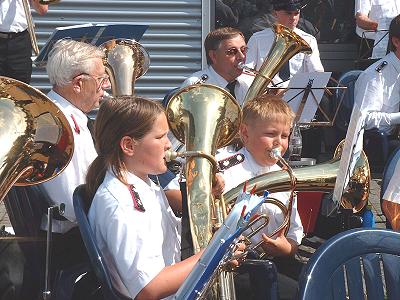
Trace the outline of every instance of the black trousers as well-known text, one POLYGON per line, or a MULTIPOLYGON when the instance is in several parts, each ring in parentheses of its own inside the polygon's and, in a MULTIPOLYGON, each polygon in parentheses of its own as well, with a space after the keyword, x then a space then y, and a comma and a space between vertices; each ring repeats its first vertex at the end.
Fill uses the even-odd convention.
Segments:
POLYGON ((23 31, 15 36, 7 38, 0 38, 0 75, 13 78, 24 82, 29 84, 31 79, 32 67, 32 62, 31 58, 32 54, 32 48, 28 30, 23 31))

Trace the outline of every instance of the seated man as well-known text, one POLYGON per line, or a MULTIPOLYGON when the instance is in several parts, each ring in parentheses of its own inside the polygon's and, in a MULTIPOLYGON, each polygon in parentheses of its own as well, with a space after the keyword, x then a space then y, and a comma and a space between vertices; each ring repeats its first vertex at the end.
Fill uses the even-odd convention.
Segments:
POLYGON ((355 90, 354 94, 356 107, 361 110, 367 112, 366 121, 365 120, 366 129, 377 128, 381 129, 389 135, 395 144, 397 144, 397 126, 400 122, 399 101, 400 86, 397 79, 400 73, 400 15, 392 20, 389 30, 390 40, 390 53, 383 58, 372 65, 361 73, 355 84, 355 90))
MULTIPOLYGON (((376 127, 382 130, 388 134, 390 140, 389 144, 391 152, 399 145, 397 128, 400 123, 400 85, 398 80, 400 73, 400 14, 391 21, 389 29, 389 37, 390 53, 378 61, 362 72, 357 81, 355 87, 355 109, 360 109, 366 113, 365 128, 370 129, 376 127)), ((396 190, 399 185, 398 176, 393 176, 384 196, 382 207, 384 213, 394 229, 400 230, 399 211, 400 207, 397 195, 396 190)))
POLYGON ((238 66, 241 63, 245 63, 247 48, 243 34, 239 30, 228 27, 223 27, 210 32, 207 36, 204 42, 204 46, 206 54, 208 66, 204 69, 193 74, 186 79, 182 85, 182 87, 196 83, 203 82, 207 84, 212 84, 224 88, 231 93, 233 97, 237 99, 238 103, 242 104, 246 93, 252 81, 252 77, 243 73, 243 69, 238 66))
MULTIPOLYGON (((70 163, 60 175, 42 184, 42 189, 47 195, 52 205, 65 204, 64 220, 53 220, 52 228, 54 233, 54 247, 53 252, 57 262, 65 266, 86 257, 86 250, 83 245, 77 225, 73 205, 73 192, 78 185, 85 183, 85 177, 88 166, 97 156, 92 137, 87 125, 88 119, 86 114, 99 105, 104 93, 104 89, 110 85, 102 60, 104 55, 102 51, 92 45, 72 40, 61 40, 56 43, 50 53, 46 68, 52 88, 48 95, 65 115, 72 129, 74 137, 74 152, 70 163)), ((47 219, 44 215, 42 222, 42 229, 47 228, 47 219)))
MULTIPOLYGON (((281 68, 278 75, 274 77, 273 82, 276 83, 290 79, 293 75, 299 72, 305 72, 324 71, 320 58, 316 39, 311 35, 301 30, 297 27, 299 21, 301 8, 304 6, 300 0, 277 0, 273 2, 273 14, 276 19, 276 23, 281 24, 292 30, 305 40, 310 46, 312 50, 311 54, 298 53, 290 59, 288 64, 281 68)), ((257 70, 259 70, 263 63, 266 59, 275 38, 275 34, 271 28, 267 28, 253 34, 248 41, 248 48, 249 48, 246 59, 246 65, 257 70)))

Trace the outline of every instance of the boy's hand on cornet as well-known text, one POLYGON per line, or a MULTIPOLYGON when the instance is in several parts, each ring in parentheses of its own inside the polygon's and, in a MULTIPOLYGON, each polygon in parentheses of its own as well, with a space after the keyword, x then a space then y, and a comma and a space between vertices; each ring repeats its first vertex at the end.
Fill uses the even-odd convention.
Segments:
POLYGON ((215 197, 219 197, 222 193, 223 194, 225 186, 225 182, 221 174, 217 173, 215 176, 215 180, 214 180, 212 188, 212 192, 215 197))
POLYGON ((296 242, 292 240, 287 238, 284 234, 285 230, 281 230, 281 232, 277 235, 276 239, 268 237, 266 234, 262 234, 263 243, 262 246, 263 250, 267 253, 265 254, 276 257, 281 256, 285 256, 294 255, 297 250, 298 247, 296 242))

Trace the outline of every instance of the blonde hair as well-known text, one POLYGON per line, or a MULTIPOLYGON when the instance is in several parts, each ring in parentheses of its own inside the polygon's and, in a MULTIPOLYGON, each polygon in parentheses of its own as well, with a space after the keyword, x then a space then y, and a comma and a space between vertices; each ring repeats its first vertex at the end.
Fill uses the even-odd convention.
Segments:
POLYGON ((294 113, 287 103, 281 97, 267 94, 263 94, 245 103, 243 107, 243 123, 251 126, 253 122, 257 120, 266 121, 273 121, 282 122, 290 126, 292 125, 295 115, 294 113))

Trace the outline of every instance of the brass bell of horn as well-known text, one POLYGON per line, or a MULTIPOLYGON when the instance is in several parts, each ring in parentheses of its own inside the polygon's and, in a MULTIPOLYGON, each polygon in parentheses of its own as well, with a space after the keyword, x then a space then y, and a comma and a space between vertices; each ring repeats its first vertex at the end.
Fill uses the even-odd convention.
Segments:
POLYGON ((194 84, 179 90, 169 101, 166 111, 171 131, 179 141, 185 144, 187 152, 197 152, 197 155, 187 157, 185 175, 186 173, 187 196, 190 228, 192 235, 193 245, 195 254, 206 247, 212 235, 211 208, 215 206, 211 190, 216 164, 212 159, 217 149, 226 145, 232 140, 238 131, 241 120, 241 110, 239 105, 229 93, 220 87, 208 84, 194 84))
POLYGON ((0 152, 0 202, 13 185, 24 186, 37 184, 51 179, 63 171, 71 159, 74 148, 72 131, 67 119, 57 106, 45 95, 37 89, 17 80, 0 76, 0 141, 1 145, 0 152))
POLYGON ((150 58, 148 53, 142 45, 134 40, 124 39, 112 39, 99 46, 105 53, 104 63, 106 71, 110 78, 112 92, 113 96, 134 95, 134 85, 135 81, 147 72, 150 64, 150 58))
POLYGON ((272 28, 275 33, 275 39, 265 60, 260 68, 256 73, 255 78, 246 94, 244 101, 245 102, 254 98, 257 96, 265 93, 269 84, 271 83, 273 77, 278 73, 281 68, 291 57, 300 52, 311 53, 311 47, 297 34, 292 30, 280 24, 274 24, 272 28))

